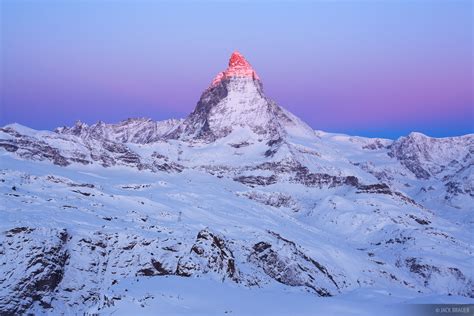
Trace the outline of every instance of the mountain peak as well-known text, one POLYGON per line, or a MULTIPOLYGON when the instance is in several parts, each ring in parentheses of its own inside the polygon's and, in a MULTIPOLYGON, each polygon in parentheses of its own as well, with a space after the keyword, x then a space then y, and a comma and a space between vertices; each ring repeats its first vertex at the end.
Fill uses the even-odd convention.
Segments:
POLYGON ((244 67, 251 68, 251 66, 247 61, 244 56, 237 51, 234 51, 231 56, 229 60, 229 65, 228 63, 229 68, 240 67, 244 67))
POLYGON ((253 68, 243 55, 236 51, 231 56, 226 70, 218 74, 209 88, 204 91, 195 109, 180 126, 167 135, 167 138, 198 139, 210 142, 225 137, 237 129, 244 129, 242 135, 246 134, 249 130, 259 138, 278 139, 291 132, 292 135, 314 135, 314 131, 308 126, 293 115, 279 106, 273 101, 267 98, 264 93, 262 83, 253 68))
POLYGON ((250 78, 256 80, 260 80, 258 76, 250 64, 245 58, 242 54, 237 51, 234 51, 231 56, 229 60, 228 67, 225 71, 219 73, 214 79, 211 86, 214 86, 220 83, 222 80, 234 77, 245 78, 250 78))

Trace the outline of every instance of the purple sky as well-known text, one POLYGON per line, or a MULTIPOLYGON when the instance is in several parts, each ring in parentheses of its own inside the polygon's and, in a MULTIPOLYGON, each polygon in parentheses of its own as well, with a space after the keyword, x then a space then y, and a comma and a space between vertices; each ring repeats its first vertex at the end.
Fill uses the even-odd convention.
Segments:
POLYGON ((395 138, 413 131, 420 131, 432 136, 450 136, 474 132, 473 59, 473 3, 467 0, 371 1, 272 1, 268 0, 219 2, 215 1, 110 1, 43 1, 5 0, 0 3, 1 32, 0 125, 16 122, 38 129, 51 129, 58 126, 73 124, 77 119, 90 123, 100 120, 114 122, 131 117, 150 117, 156 119, 184 117, 193 110, 200 95, 217 73, 225 69, 230 55, 235 48, 245 55, 261 78, 267 95, 303 119, 315 129, 361 135, 395 138))

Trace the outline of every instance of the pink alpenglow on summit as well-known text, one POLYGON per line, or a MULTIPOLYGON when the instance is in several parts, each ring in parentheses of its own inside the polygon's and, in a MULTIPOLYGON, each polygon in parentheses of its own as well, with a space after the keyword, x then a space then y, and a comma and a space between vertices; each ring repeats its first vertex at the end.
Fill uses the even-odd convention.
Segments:
POLYGON ((240 52, 235 51, 231 56, 229 61, 228 68, 224 72, 220 72, 214 79, 212 82, 212 86, 216 85, 223 80, 227 78, 234 77, 244 77, 251 78, 255 80, 259 80, 258 76, 252 67, 247 61, 244 56, 239 53, 240 52))

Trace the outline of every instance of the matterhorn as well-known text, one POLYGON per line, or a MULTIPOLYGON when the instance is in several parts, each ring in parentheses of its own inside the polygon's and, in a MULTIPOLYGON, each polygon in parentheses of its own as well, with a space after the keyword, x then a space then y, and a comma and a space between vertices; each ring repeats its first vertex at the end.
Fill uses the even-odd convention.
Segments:
POLYGON ((230 58, 228 68, 216 76, 211 85, 202 95, 195 109, 171 136, 186 139, 200 139, 211 141, 227 136, 232 132, 239 129, 245 129, 266 138, 273 139, 278 139, 286 134, 289 129, 298 127, 311 133, 311 129, 293 115, 282 108, 264 95, 263 86, 258 76, 252 67, 240 53, 234 52, 230 58))

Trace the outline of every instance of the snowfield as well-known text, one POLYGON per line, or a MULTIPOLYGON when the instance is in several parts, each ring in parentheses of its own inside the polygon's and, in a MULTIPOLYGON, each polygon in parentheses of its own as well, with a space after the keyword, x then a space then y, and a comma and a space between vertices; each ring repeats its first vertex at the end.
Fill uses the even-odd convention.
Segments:
POLYGON ((234 56, 229 67, 203 94, 194 112, 185 119, 157 122, 147 119, 131 119, 115 124, 98 123, 90 126, 83 123, 50 131, 37 131, 14 123, 0 129, 0 315, 24 314, 187 315, 410 315, 420 314, 420 304, 451 303, 474 304, 474 284, 473 228, 474 220, 474 135, 437 139, 414 133, 396 140, 374 139, 314 131, 300 120, 267 98, 256 73, 241 55, 234 56))

